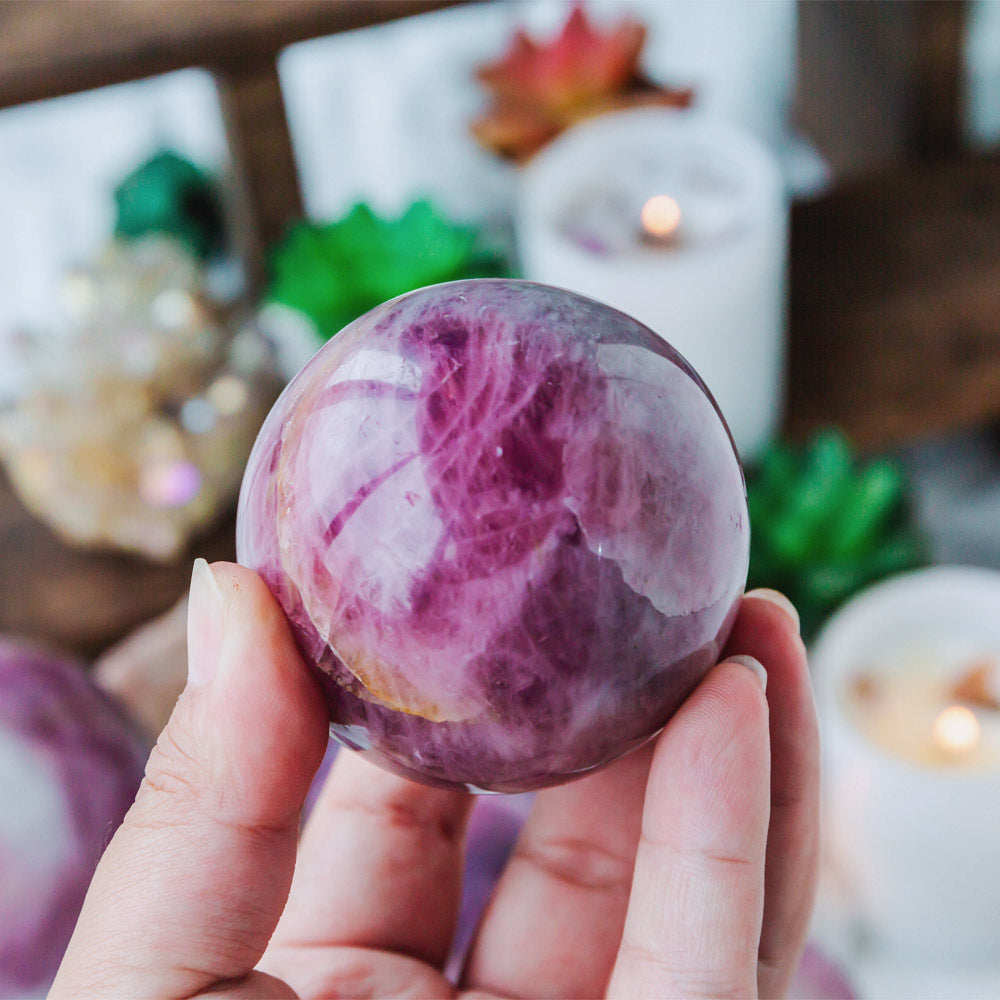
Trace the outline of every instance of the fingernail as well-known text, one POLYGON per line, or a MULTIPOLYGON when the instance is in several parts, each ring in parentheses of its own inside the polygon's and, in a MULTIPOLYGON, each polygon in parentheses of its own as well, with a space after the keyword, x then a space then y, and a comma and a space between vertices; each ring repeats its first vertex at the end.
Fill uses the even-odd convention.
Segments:
POLYGON ((222 625, 222 595, 217 581, 208 563, 202 557, 194 561, 190 588, 188 608, 188 682, 192 685, 206 685, 211 681, 216 671, 221 652, 223 634, 222 625))
POLYGON ((751 670, 757 677, 761 685, 762 689, 766 691, 767 685, 767 672, 761 663, 753 657, 743 654, 737 654, 726 658, 725 662, 738 664, 751 670))
POLYGON ((782 609, 794 625, 796 634, 800 634, 800 619, 797 610, 790 600, 783 594, 776 590, 768 588, 758 588, 748 592, 745 596, 768 601, 782 609))

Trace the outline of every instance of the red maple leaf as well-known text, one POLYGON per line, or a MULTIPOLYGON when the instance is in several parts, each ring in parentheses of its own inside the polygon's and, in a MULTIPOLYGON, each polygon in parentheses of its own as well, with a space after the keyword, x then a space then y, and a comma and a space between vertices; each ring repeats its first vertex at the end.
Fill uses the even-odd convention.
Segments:
POLYGON ((546 45, 533 40, 522 30, 517 31, 502 59, 478 68, 477 75, 493 95, 494 105, 471 126, 480 143, 506 157, 525 159, 574 121, 612 108, 652 103, 686 107, 692 97, 690 91, 667 90, 650 83, 640 72, 639 62, 646 35, 645 27, 627 16, 607 33, 596 32, 587 19, 582 4, 575 4, 560 34, 546 45))
POLYGON ((638 63, 646 33, 644 26, 626 16, 607 36, 596 32, 588 21, 582 6, 575 5, 558 38, 546 45, 535 42, 522 29, 516 33, 505 55, 498 61, 479 68, 477 76, 501 100, 537 103, 553 112, 570 111, 599 97, 624 91, 638 76, 638 63))

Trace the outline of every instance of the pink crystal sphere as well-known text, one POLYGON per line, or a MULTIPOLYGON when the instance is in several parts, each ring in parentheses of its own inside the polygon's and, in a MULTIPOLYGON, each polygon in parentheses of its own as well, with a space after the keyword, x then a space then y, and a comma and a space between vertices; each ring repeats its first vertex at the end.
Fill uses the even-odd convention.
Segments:
POLYGON ((716 661, 730 629, 747 575, 749 531, 743 474, 726 425, 697 374, 663 339, 617 310, 566 291, 518 280, 467 280, 421 289, 376 308, 337 334, 293 379, 263 425, 244 478, 237 529, 238 559, 261 574, 285 610, 305 657, 314 666, 328 702, 333 736, 385 767, 432 784, 501 791, 528 790, 582 774, 631 750, 657 732, 716 661))

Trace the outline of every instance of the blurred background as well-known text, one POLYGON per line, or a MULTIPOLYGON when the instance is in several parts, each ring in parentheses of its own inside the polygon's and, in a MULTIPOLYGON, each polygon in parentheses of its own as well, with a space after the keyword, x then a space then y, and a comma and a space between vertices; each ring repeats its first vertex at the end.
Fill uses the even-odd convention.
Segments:
MULTIPOLYGON (((746 467, 752 529, 750 585, 778 587, 795 599, 812 650, 827 751, 826 841, 821 895, 797 996, 1000 997, 1000 530, 1000 4, 994 0, 883 2, 764 0, 439 3, 414 0, 7 2, 0 7, 0 997, 43 993, 104 836, 138 781, 136 762, 167 716, 185 677, 184 600, 193 558, 233 559, 236 493, 257 428, 284 383, 323 342, 371 306, 415 287, 461 277, 509 274, 574 287, 634 314, 680 348, 702 374, 728 419, 746 467), (106 781, 108 806, 81 820, 80 783, 106 781)), ((465 919, 468 929, 528 805, 519 797, 481 812, 465 919)))

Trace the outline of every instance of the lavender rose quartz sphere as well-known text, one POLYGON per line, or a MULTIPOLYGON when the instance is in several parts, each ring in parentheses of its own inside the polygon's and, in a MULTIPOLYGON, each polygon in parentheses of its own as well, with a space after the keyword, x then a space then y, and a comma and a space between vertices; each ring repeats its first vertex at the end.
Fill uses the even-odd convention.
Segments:
POLYGON ((482 279, 432 286, 387 302, 348 326, 319 351, 287 387, 262 428, 244 477, 237 531, 239 561, 260 573, 285 610, 306 659, 314 665, 329 705, 333 736, 393 771, 436 785, 495 791, 523 791, 576 777, 633 749, 658 731, 716 661, 732 624, 746 578, 749 532, 743 474, 725 423, 697 375, 666 342, 626 315, 573 293, 522 281, 482 279))

